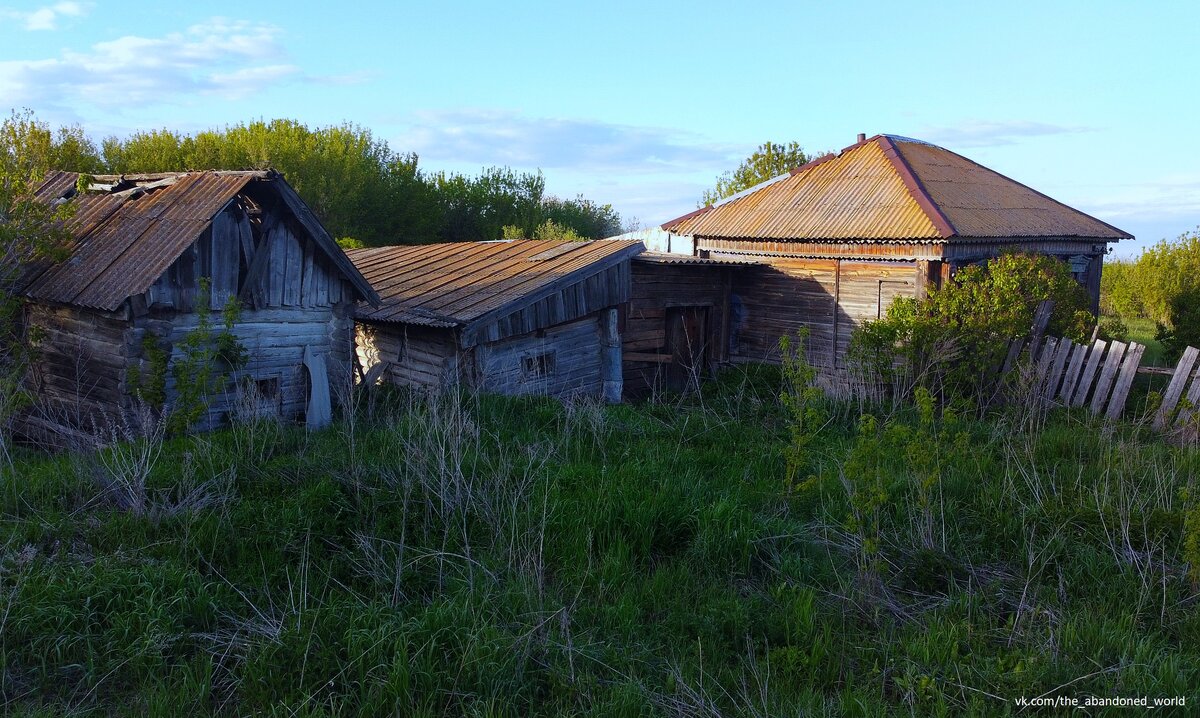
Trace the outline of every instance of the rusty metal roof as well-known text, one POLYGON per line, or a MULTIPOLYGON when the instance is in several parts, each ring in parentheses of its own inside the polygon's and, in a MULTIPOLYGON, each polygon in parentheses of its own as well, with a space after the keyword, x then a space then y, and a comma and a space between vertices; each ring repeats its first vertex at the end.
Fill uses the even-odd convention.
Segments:
POLYGON ((718 203, 662 224, 663 229, 681 234, 720 238, 879 241, 912 240, 966 240, 978 238, 1084 237, 1113 241, 1133 236, 950 151, 925 142, 889 135, 877 135, 718 203))
POLYGON ((636 256, 634 261, 656 264, 679 265, 722 266, 750 266, 762 263, 754 259, 732 258, 716 258, 660 252, 646 251, 636 256))
POLYGON ((439 327, 463 326, 509 307, 518 308, 550 287, 580 282, 642 252, 642 242, 606 240, 584 242, 512 240, 508 241, 382 247, 352 250, 346 253, 380 296, 380 305, 376 308, 359 307, 358 315, 361 319, 439 327))
POLYGON ((57 263, 34 268, 24 278, 23 293, 32 299, 115 311, 128 297, 145 292, 208 227, 214 217, 253 181, 265 181, 275 188, 313 235, 314 239, 357 287, 364 298, 375 299, 369 286, 345 257, 332 238, 309 217, 302 216, 304 208, 292 206, 299 200, 277 173, 254 171, 210 171, 190 173, 166 173, 150 175, 104 175, 92 177, 91 189, 76 194, 77 173, 51 172, 36 194, 43 202, 71 201, 76 209, 66 225, 75 240, 68 257, 57 263))

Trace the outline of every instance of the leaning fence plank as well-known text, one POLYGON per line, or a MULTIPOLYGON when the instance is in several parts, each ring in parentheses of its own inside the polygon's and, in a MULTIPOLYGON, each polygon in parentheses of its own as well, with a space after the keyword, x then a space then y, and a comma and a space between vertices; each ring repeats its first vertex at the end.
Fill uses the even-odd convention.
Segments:
POLYGON ((1177 365, 1163 397, 1162 402, 1156 415, 1153 426, 1156 430, 1161 430, 1166 427, 1187 385, 1187 380, 1191 375, 1197 359, 1200 355, 1200 350, 1189 346, 1184 351, 1177 365))
POLYGON ((1111 345, 1108 355, 1093 394, 1090 410, 1092 414, 1100 414, 1104 409, 1111 388, 1125 351, 1126 347, 1124 343, 1114 341, 1111 345))
POLYGON ((1005 377, 1018 359, 1026 342, 1026 338, 1022 337, 1011 340, 1008 351, 1000 372, 1000 377, 1005 377))
POLYGON ((1036 395, 1040 395, 1052 362, 1057 344, 1060 341, 1054 337, 1045 337, 1040 359, 1037 360, 1033 386, 1036 395))
POLYGON ((1104 340, 1095 340, 1086 360, 1084 369, 1078 383, 1070 406, 1083 406, 1086 400, 1093 381, 1105 351, 1107 344, 1104 340))
POLYGON ((1043 395, 1046 399, 1051 400, 1055 397, 1062 378, 1063 370, 1067 358, 1073 350, 1075 345, 1071 340, 1063 338, 1059 340, 1046 382, 1043 395))
POLYGON ((1054 300, 1047 299, 1040 302, 1035 311, 1030 337, 1030 357, 1036 361, 1040 356, 1039 352, 1045 349, 1042 344, 1042 337, 1049 323, 1055 304, 1054 300))
POLYGON ((1073 351, 1065 374, 1060 393, 1060 397, 1065 404, 1070 404, 1072 400, 1076 384, 1085 359, 1088 353, 1088 346, 1085 344, 1077 344, 1073 351))
POLYGON ((1131 343, 1130 349, 1127 353, 1111 396, 1106 413, 1106 417, 1111 420, 1119 418, 1124 410, 1125 402, 1137 372, 1141 358, 1146 348, 1143 344, 1131 343))
POLYGON ((1185 427, 1192 419, 1193 415, 1200 404, 1200 368, 1195 373, 1192 382, 1191 387, 1187 395, 1186 404, 1179 412, 1175 424, 1178 427, 1185 427))

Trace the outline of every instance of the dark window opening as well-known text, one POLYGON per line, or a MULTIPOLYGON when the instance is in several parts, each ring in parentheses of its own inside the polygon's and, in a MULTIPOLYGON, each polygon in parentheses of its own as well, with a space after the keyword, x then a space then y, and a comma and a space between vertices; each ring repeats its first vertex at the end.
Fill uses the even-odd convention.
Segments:
POLYGON ((263 399, 277 399, 280 393, 280 381, 278 377, 270 377, 272 378, 258 379, 254 381, 256 393, 263 399))
POLYGON ((400 363, 406 361, 408 357, 408 342, 407 335, 403 333, 398 335, 397 341, 396 362, 400 363))
POLYGON ((554 352, 546 352, 538 354, 524 356, 522 359, 522 366, 523 374, 527 377, 547 376, 553 374, 556 369, 556 356, 554 352))

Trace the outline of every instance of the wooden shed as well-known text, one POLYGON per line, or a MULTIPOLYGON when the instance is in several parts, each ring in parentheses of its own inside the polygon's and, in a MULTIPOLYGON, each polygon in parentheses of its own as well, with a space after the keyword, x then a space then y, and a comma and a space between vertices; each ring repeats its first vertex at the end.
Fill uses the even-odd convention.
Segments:
POLYGON ((218 395, 206 396, 206 410, 195 428, 209 428, 225 422, 236 403, 252 396, 255 410, 288 419, 305 417, 314 399, 319 421, 328 419, 329 385, 351 381, 353 310, 359 300, 378 301, 372 289, 304 203, 278 172, 199 172, 93 177, 89 186, 80 191, 76 173, 54 172, 37 191, 42 202, 73 202, 76 211, 67 223, 74 240, 64 261, 28 268, 21 281, 29 323, 42 334, 39 356, 30 377, 32 387, 57 419, 88 423, 130 410, 135 399, 132 384, 155 370, 153 353, 167 362, 163 390, 168 407, 177 399, 176 383, 169 366, 180 360, 180 344, 199 324, 198 304, 205 299, 217 325, 229 300, 237 299, 242 309, 232 332, 249 359, 218 395))
POLYGON ((593 396, 619 402, 622 394, 621 349, 619 338, 619 310, 631 296, 631 259, 643 250, 641 242, 578 242, 515 240, 511 241, 382 247, 349 251, 350 258, 382 298, 378 308, 360 307, 357 316, 356 352, 365 378, 418 387, 469 386, 483 391, 504 394, 538 394, 562 397, 593 396))
POLYGON ((1014 249, 1060 257, 1089 292, 1095 312, 1098 306, 1102 259, 1110 242, 1133 238, 1127 233, 939 146, 894 135, 860 136, 856 144, 719 202, 663 224, 662 229, 698 257, 756 259, 761 265, 734 274, 731 290, 731 360, 777 361, 780 336, 808 327, 810 360, 818 366, 835 369, 841 365, 851 332, 862 321, 881 317, 896 296, 920 296, 952 277, 956 269, 1014 249))
POLYGON ((622 332, 625 395, 633 399, 662 390, 680 391, 690 388, 730 359, 731 289, 737 276, 757 263, 752 260, 721 260, 646 251, 632 261, 632 290, 630 300, 623 313, 622 332))

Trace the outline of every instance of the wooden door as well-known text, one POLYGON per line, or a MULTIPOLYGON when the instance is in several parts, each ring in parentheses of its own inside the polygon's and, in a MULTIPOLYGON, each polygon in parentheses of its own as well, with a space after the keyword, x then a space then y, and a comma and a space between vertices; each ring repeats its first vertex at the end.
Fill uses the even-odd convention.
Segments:
POLYGON ((676 391, 683 391, 695 386, 704 373, 707 365, 707 345, 709 318, 709 307, 702 306, 667 307, 665 319, 666 325, 667 351, 672 357, 666 372, 667 388, 676 391))

